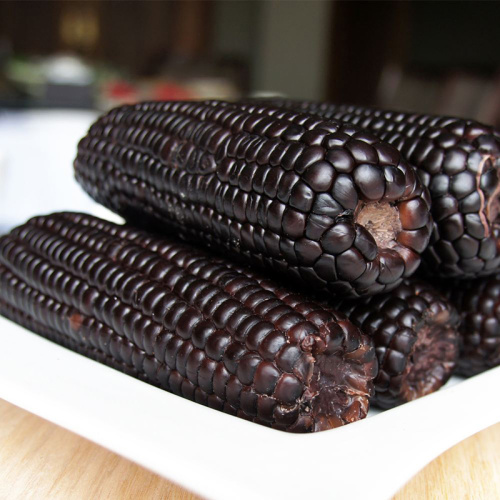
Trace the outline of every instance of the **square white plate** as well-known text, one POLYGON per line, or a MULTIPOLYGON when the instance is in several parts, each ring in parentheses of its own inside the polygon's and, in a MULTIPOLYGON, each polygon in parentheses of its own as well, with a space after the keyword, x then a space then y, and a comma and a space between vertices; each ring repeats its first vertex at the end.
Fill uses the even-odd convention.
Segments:
POLYGON ((168 393, 56 345, 5 319, 0 318, 0 397, 91 440, 207 498, 218 499, 303 499, 312 498, 353 499, 388 499, 422 467, 451 446, 478 431, 500 421, 500 367, 464 381, 457 379, 441 391, 391 410, 371 414, 368 419, 340 428, 309 435, 296 435, 270 429, 210 409, 168 393))
MULTIPOLYGON (((209 409, 160 390, 58 346, 0 317, 0 397, 108 448, 207 498, 220 499, 304 500, 316 498, 353 499, 388 499, 420 468, 451 446, 478 431, 500 421, 500 367, 465 381, 457 379, 437 393, 386 412, 371 411, 367 419, 341 428, 310 435, 292 435, 266 428, 209 409)), ((24 222, 29 216, 60 210, 86 211, 98 216, 117 220, 115 216, 89 199, 73 180, 72 163, 78 141, 95 117, 93 112, 45 111, 0 112, 0 226, 6 227, 24 222)))

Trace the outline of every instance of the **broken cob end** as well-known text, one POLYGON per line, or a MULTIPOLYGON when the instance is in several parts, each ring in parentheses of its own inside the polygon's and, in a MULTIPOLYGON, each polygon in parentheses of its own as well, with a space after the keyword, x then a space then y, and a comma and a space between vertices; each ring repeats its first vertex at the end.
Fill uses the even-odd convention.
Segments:
POLYGON ((338 335, 331 335, 332 339, 317 356, 311 385, 308 391, 307 397, 310 401, 310 407, 307 411, 311 414, 314 432, 335 428, 365 418, 369 408, 369 399, 374 393, 373 381, 378 369, 377 359, 371 341, 363 335, 349 322, 345 320, 335 324, 328 325, 327 328, 342 328, 346 334, 344 338, 350 339, 346 344, 338 345, 338 335))
POLYGON ((410 401, 434 392, 447 382, 455 367, 458 356, 459 348, 456 330, 458 323, 458 315, 453 311, 443 309, 437 313, 427 316, 420 328, 417 340, 414 345, 406 368, 402 375, 401 396, 406 401, 410 401))
POLYGON ((485 215, 491 225, 499 222, 500 204, 500 178, 499 180, 500 172, 500 157, 496 158, 490 155, 488 155, 483 157, 479 170, 478 179, 479 184, 481 180, 481 176, 485 170, 492 170, 496 186, 494 190, 486 201, 485 215))
POLYGON ((379 248, 392 248, 396 243, 396 239, 402 228, 401 222, 398 209, 394 206, 387 202, 375 202, 373 203, 364 203, 355 217, 355 222, 363 226, 371 234, 379 248))

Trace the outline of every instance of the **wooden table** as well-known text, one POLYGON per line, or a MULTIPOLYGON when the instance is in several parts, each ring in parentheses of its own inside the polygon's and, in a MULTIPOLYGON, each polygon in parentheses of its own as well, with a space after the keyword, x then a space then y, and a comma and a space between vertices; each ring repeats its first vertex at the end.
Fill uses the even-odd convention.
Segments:
MULTIPOLYGON (((77 499, 144 499, 195 500, 200 498, 143 468, 89 441, 0 399, 0 499, 72 500, 77 499)), ((492 500, 500 498, 500 423, 471 437, 444 453, 418 474, 395 496, 393 500, 434 499, 471 499, 492 500)))

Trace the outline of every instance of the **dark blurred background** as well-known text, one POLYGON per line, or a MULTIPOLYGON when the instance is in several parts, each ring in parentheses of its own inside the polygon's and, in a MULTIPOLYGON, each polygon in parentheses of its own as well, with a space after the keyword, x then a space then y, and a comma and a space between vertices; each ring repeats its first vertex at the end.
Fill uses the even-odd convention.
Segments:
POLYGON ((105 109, 115 104, 141 99, 230 98, 251 94, 282 94, 292 97, 378 105, 394 108, 460 115, 500 124, 500 2, 359 2, 329 1, 154 1, 56 1, 0 1, 0 107, 57 107, 105 109))

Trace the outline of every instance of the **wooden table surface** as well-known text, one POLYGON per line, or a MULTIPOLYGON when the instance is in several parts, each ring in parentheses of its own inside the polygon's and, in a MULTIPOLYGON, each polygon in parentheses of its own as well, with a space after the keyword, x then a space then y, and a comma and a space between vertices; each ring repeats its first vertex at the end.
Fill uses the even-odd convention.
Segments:
MULTIPOLYGON (((72 500, 77 499, 145 499, 198 500, 198 497, 149 471, 89 441, 0 399, 0 499, 72 500)), ((393 500, 433 499, 447 499, 496 500, 500 498, 500 423, 471 437, 441 455, 418 474, 395 496, 393 500)))

